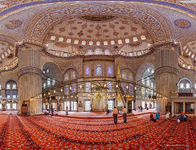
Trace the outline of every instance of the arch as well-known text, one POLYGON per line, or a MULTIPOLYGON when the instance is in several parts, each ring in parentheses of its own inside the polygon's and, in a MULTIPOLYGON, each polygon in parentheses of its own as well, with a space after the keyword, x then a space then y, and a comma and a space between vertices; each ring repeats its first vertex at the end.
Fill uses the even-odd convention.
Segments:
MULTIPOLYGON (((135 74, 132 68, 126 67, 120 69, 121 71, 120 70, 121 74, 121 79, 122 77, 122 72, 127 70, 131 73, 133 77, 132 81, 136 80, 135 79, 135 74)), ((127 75, 127 78, 129 81, 128 77, 127 75)))
POLYGON ((146 70, 146 69, 150 68, 154 69, 154 65, 150 62, 146 62, 142 64, 138 69, 136 75, 136 81, 140 80, 141 78, 142 80, 143 75, 146 70))
POLYGON ((13 78, 10 78, 4 82, 4 87, 6 87, 6 84, 11 81, 14 81, 16 83, 16 87, 18 87, 18 81, 17 80, 13 78))
POLYGON ((177 84, 179 88, 179 83, 184 80, 188 80, 189 81, 191 85, 190 84, 191 88, 193 86, 192 83, 192 81, 188 78, 190 77, 182 77, 178 80, 178 84, 177 84))
MULTIPOLYGON (((116 5, 113 3, 100 2, 96 4, 97 8, 99 5, 99 12, 100 10, 102 14, 107 14, 107 15, 112 13, 113 15, 127 17, 132 19, 136 21, 146 27, 150 35, 153 39, 155 42, 164 41, 171 38, 171 32, 169 26, 163 16, 161 15, 157 12, 153 10, 146 7, 142 7, 132 3, 120 4, 116 5), (120 10, 124 10, 123 12, 120 10)), ((92 14, 96 14, 95 8, 95 3, 87 2, 82 5, 76 3, 67 8, 67 5, 62 5, 58 7, 48 8, 40 12, 33 17, 32 17, 31 21, 26 24, 26 33, 25 38, 30 40, 35 41, 42 43, 44 38, 46 35, 49 29, 50 29, 55 25, 60 22, 64 19, 70 16, 70 11, 73 18, 74 15, 75 16, 92 14), (58 14, 59 15, 54 15, 54 14, 58 14), (88 7, 88 9, 85 8, 88 7)))
POLYGON ((65 73, 70 70, 75 70, 76 72, 76 77, 80 76, 79 75, 77 69, 74 67, 68 67, 64 69, 63 74, 63 78, 65 74, 65 73))
POLYGON ((56 64, 53 62, 47 62, 43 65, 42 70, 43 70, 47 68, 51 68, 50 69, 52 72, 56 80, 61 81, 62 81, 62 74, 60 69, 57 64, 56 64))

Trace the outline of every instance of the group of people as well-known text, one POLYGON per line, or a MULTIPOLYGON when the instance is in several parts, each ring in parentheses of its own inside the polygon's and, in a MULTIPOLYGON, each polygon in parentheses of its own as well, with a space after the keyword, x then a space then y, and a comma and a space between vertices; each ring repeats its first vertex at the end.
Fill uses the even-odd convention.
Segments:
POLYGON ((160 119, 160 113, 158 111, 155 115, 155 119, 153 116, 153 113, 150 113, 150 121, 152 121, 156 122, 156 119, 160 119))
MULTIPOLYGON (((155 115, 155 119, 153 116, 153 113, 150 113, 150 121, 152 121, 156 122, 157 119, 160 119, 160 114, 158 111, 155 115)), ((187 118, 188 116, 182 113, 183 114, 179 115, 178 120, 178 122, 182 122, 187 121, 187 118)), ((113 115, 114 119, 114 123, 117 124, 118 109, 115 107, 114 106, 113 115)), ((125 106, 124 105, 123 114, 123 118, 125 124, 127 121, 127 110, 125 106)), ((170 115, 169 117, 170 113, 171 112, 167 111, 166 116, 166 120, 170 121, 168 120, 170 120, 170 115)))
MULTIPOLYGON (((116 125, 117 123, 118 110, 115 106, 113 112, 114 122, 116 125)), ((123 111, 123 115, 124 123, 128 122, 127 121, 127 110, 125 106, 124 107, 123 111)))
POLYGON ((181 114, 180 116, 179 114, 178 121, 178 122, 182 122, 187 121, 187 117, 189 117, 185 114, 181 114))

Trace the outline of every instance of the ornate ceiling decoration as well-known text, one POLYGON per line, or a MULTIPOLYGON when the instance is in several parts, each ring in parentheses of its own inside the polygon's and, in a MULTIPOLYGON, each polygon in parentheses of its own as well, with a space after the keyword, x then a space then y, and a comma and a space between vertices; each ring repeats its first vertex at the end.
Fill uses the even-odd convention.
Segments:
POLYGON ((111 20, 105 22, 93 21, 86 21, 82 19, 79 18, 81 17, 74 17, 76 18, 70 17, 72 18, 67 18, 66 20, 59 23, 52 27, 52 28, 48 33, 48 38, 49 40, 51 36, 59 37, 57 38, 62 38, 66 42, 67 39, 78 40, 86 40, 87 42, 92 41, 95 43, 91 45, 95 45, 97 39, 98 40, 109 40, 113 39, 113 40, 117 39, 121 39, 122 40, 129 37, 130 38, 135 36, 139 38, 142 35, 146 35, 144 36, 148 37, 148 31, 142 26, 136 22, 128 18, 121 18, 121 17, 111 20))
MULTIPOLYGON (((127 5, 112 3, 102 3, 104 2, 96 4, 92 3, 86 3, 83 5, 78 6, 78 4, 72 5, 72 7, 67 7, 67 5, 62 6, 57 8, 59 9, 58 11, 55 7, 54 11, 52 8, 45 10, 36 15, 32 21, 27 25, 28 29, 26 38, 30 40, 35 41, 42 42, 45 36, 51 28, 58 24, 69 17, 70 15, 73 17, 77 17, 91 14, 92 15, 97 13, 98 12, 103 15, 106 15, 119 16, 122 18, 129 18, 140 24, 146 28, 149 34, 153 39, 156 42, 160 41, 164 41, 168 39, 170 39, 170 30, 168 25, 166 21, 161 15, 154 11, 150 9, 142 7, 140 7, 137 5, 127 5)), ((84 34, 82 31, 77 33, 79 36, 83 36, 84 34)), ((125 30, 124 26, 123 25, 120 29, 121 30, 125 30)), ((115 36, 116 35, 120 33, 114 32, 115 36)), ((99 32, 98 34, 97 32, 97 37, 100 36, 99 32)), ((87 26, 84 24, 83 29, 87 26)), ((71 36, 74 33, 70 33, 71 36)), ((72 30, 76 29, 77 28, 73 28, 72 30)), ((91 38, 91 35, 88 37, 91 38)), ((90 29, 89 32, 91 32, 90 29)))
MULTIPOLYGON (((13 1, 7 0, 1 0, 0 7, 0 11, 2 11, 0 14, 0 16, 2 16, 10 12, 14 11, 18 9, 24 8, 30 6, 34 6, 49 3, 56 3, 60 1, 58 0, 46 0, 42 1, 38 0, 17 0, 13 1), (3 11, 4 10, 6 11, 3 11)), ((196 10, 196 4, 194 0, 169 0, 169 3, 168 0, 133 0, 126 0, 122 2, 143 2, 151 4, 166 6, 172 7, 176 9, 192 12, 190 13, 194 14, 194 10, 196 10)), ((71 0, 61 0, 61 2, 71 2, 71 0)), ((80 0, 81 2, 84 0, 80 0)), ((116 0, 112 1, 114 2, 116 0)), ((79 2, 78 0, 77 2, 79 2)))
POLYGON ((115 16, 109 15, 85 15, 80 17, 82 17, 82 18, 87 20, 94 21, 104 21, 113 19, 115 16))
POLYGON ((12 20, 8 22, 5 24, 5 27, 8 29, 15 29, 21 26, 22 25, 22 21, 20 20, 12 20))
POLYGON ((183 19, 176 19, 175 21, 174 19, 174 24, 180 28, 186 29, 191 27, 191 22, 187 20, 183 19))

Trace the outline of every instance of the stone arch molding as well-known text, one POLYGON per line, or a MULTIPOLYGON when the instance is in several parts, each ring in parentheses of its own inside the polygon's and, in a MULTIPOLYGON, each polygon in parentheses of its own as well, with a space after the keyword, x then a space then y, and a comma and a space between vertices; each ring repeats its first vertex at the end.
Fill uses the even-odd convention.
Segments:
POLYGON ((183 77, 178 80, 178 84, 177 84, 179 88, 179 83, 183 80, 185 79, 189 81, 191 85, 191 87, 194 86, 193 83, 189 77, 185 76, 183 77))
POLYGON ((77 69, 78 68, 72 67, 68 67, 64 69, 63 74, 63 78, 64 76, 65 75, 67 71, 72 70, 76 71, 76 77, 79 77, 79 73, 77 69))
POLYGON ((59 66, 52 62, 47 62, 43 65, 42 69, 47 68, 51 69, 51 71, 52 71, 54 75, 56 80, 61 81, 62 81, 62 74, 60 68, 58 67, 59 66))
POLYGON ((6 87, 6 84, 10 81, 14 81, 17 85, 18 88, 18 81, 17 80, 13 78, 10 78, 3 83, 4 87, 6 87))
POLYGON ((150 62, 146 62, 142 64, 137 71, 136 76, 136 81, 137 81, 141 79, 142 79, 142 77, 144 73, 146 70, 146 69, 150 68, 154 69, 154 65, 150 62))
POLYGON ((136 4, 128 3, 124 4, 116 3, 110 4, 112 3, 102 2, 97 2, 92 3, 88 2, 84 3, 76 4, 69 5, 69 4, 43 10, 32 18, 30 22, 26 24, 26 39, 42 43, 44 38, 46 35, 48 30, 53 26, 68 17, 71 17, 85 15, 91 14, 89 15, 100 13, 107 15, 114 15, 129 18, 134 20, 141 24, 146 26, 149 33, 152 38, 153 38, 154 42, 164 41, 168 39, 170 39, 171 35, 170 29, 165 19, 158 13, 152 10, 145 7, 142 7, 136 4))

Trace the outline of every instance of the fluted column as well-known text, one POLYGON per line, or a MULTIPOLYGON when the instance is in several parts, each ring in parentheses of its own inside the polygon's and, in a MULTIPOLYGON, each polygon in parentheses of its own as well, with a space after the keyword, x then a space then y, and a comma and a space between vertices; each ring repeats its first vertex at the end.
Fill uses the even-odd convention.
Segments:
POLYGON ((18 59, 19 60, 18 65, 18 70, 19 68, 18 75, 18 82, 19 88, 18 86, 19 102, 19 115, 21 112, 21 107, 23 100, 30 100, 33 96, 34 98, 30 102, 30 111, 31 109, 30 115, 38 114, 42 112, 41 110, 42 106, 42 99, 41 95, 37 95, 42 92, 42 80, 41 61, 41 57, 42 57, 41 53, 42 47, 34 44, 26 43, 22 43, 24 44, 19 45, 16 47, 18 59), (39 98, 34 97, 34 96, 39 96, 37 97, 39 98))
POLYGON ((163 95, 159 96, 161 100, 157 101, 159 104, 157 104, 157 110, 164 114, 166 111, 165 109, 168 101, 170 101, 170 92, 178 91, 177 90, 177 83, 179 74, 178 69, 178 45, 175 45, 171 43, 166 43, 168 44, 160 45, 156 46, 155 49, 155 74, 154 72, 156 83, 156 91, 164 95, 162 96, 163 95))

